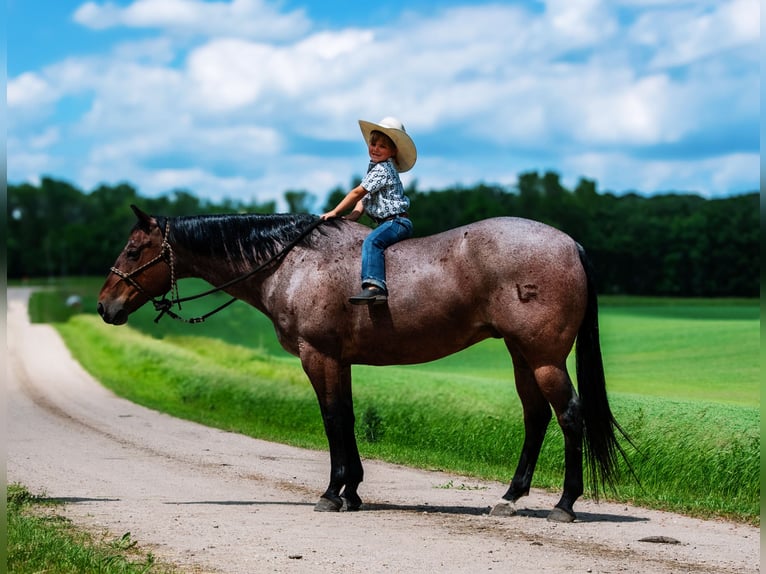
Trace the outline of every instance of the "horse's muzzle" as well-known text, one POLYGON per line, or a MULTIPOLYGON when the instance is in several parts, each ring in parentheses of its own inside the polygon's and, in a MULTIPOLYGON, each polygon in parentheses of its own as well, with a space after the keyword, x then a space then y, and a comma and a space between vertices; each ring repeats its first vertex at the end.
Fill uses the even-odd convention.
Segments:
POLYGON ((97 308, 99 314, 105 323, 115 325, 122 325, 126 323, 128 319, 128 314, 122 306, 116 309, 111 309, 99 301, 97 308))

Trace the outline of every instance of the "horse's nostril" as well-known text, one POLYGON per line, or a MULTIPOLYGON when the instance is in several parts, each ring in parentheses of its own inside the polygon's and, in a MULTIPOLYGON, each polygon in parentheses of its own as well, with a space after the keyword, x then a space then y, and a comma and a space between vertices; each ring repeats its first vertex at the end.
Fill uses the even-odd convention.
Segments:
POLYGON ((97 306, 97 310, 100 316, 103 317, 105 312, 105 310, 103 305, 100 301, 97 306))

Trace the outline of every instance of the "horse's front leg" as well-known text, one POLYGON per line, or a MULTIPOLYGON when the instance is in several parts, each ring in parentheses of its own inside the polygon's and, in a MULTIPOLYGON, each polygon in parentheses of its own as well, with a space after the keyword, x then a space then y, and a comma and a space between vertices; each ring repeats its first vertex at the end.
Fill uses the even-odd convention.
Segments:
POLYGON ((358 510, 363 502, 357 493, 358 485, 363 481, 363 470, 357 446, 354 430, 355 418, 353 408, 350 365, 341 365, 338 360, 322 354, 305 345, 301 353, 301 359, 304 370, 309 378, 317 396, 329 445, 331 466, 329 486, 315 507, 315 511, 338 511, 345 507, 346 510, 358 510))

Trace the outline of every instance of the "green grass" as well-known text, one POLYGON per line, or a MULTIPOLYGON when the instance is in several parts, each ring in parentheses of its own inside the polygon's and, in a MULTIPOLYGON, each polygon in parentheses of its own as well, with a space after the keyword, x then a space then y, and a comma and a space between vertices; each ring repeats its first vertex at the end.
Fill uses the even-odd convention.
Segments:
POLYGON ((56 512, 59 504, 43 497, 33 495, 23 486, 16 483, 7 486, 7 571, 11 574, 36 574, 46 572, 61 574, 129 574, 170 573, 171 569, 156 562, 152 554, 140 551, 128 532, 119 537, 97 536, 74 527, 70 521, 56 512))
MULTIPOLYGON (((604 298, 601 307, 601 333, 611 402, 617 419, 632 435, 646 457, 629 450, 643 488, 625 477, 610 498, 704 517, 721 516, 759 525, 760 467, 759 317, 757 301, 652 300, 604 298)), ((127 398, 174 415, 245 434, 312 448, 327 449, 316 399, 298 361, 279 349, 270 323, 253 309, 237 302, 236 309, 212 318, 204 325, 186 325, 166 320, 155 326, 151 309, 132 315, 129 327, 110 327, 94 316, 76 315, 56 325, 77 358, 104 384, 127 398)), ((362 456, 506 481, 512 476, 523 438, 523 425, 508 355, 501 341, 487 341, 463 352, 433 363, 402 367, 353 367, 357 429, 362 456)), ((563 477, 563 444, 558 426, 551 424, 532 486, 560 490, 563 477)), ((37 311, 58 306, 68 292, 35 294, 37 311)), ((185 312, 198 315, 216 304, 206 300, 185 312)))
POLYGON ((759 373, 760 326, 758 319, 735 319, 719 318, 717 310, 709 316, 702 312, 708 308, 700 308, 697 317, 664 317, 656 314, 650 309, 643 313, 622 309, 606 308, 602 316, 603 348, 604 361, 610 387, 613 391, 661 397, 709 401, 756 406, 760 402, 759 373))

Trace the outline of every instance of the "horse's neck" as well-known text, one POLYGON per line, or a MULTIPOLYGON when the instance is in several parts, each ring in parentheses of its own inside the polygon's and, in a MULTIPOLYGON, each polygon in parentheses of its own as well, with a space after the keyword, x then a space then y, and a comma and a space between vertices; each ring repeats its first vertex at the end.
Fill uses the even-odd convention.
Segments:
POLYGON ((215 288, 228 285, 221 291, 235 297, 241 299, 264 312, 264 308, 260 297, 263 282, 269 275, 268 271, 252 274, 253 268, 248 266, 237 265, 219 258, 187 252, 181 249, 176 249, 176 279, 191 278, 202 279, 215 288))

